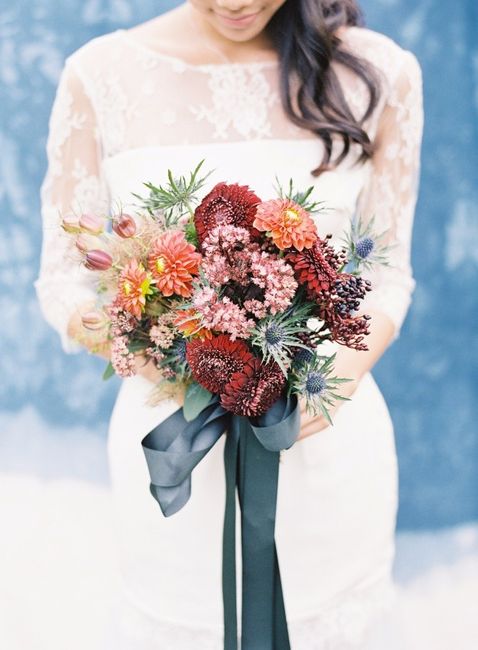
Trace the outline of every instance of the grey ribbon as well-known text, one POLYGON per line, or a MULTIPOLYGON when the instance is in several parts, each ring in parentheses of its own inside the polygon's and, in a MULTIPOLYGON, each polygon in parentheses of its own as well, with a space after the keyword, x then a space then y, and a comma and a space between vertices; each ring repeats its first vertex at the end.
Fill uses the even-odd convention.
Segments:
POLYGON ((151 431, 142 441, 151 479, 150 491, 166 517, 178 512, 187 502, 191 494, 191 472, 210 450, 223 433, 227 430, 224 454, 226 478, 226 506, 224 522, 223 545, 224 650, 238 650, 237 625, 235 547, 235 491, 237 486, 241 510, 242 548, 242 650, 290 650, 285 611, 274 535, 280 450, 289 448, 296 441, 301 423, 296 398, 280 398, 266 414, 254 420, 232 415, 220 406, 216 396, 203 411, 191 423, 185 420, 182 409, 176 411, 151 431))

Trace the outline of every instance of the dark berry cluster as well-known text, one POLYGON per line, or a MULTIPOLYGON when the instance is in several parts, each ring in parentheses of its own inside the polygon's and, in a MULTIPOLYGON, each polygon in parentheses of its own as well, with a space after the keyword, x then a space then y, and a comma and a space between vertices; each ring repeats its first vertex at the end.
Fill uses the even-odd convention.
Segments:
POLYGON ((340 299, 335 303, 335 308, 338 314, 342 316, 346 316, 359 309, 361 300, 363 300, 367 292, 371 291, 371 282, 360 277, 349 274, 340 274, 335 284, 335 296, 340 299))

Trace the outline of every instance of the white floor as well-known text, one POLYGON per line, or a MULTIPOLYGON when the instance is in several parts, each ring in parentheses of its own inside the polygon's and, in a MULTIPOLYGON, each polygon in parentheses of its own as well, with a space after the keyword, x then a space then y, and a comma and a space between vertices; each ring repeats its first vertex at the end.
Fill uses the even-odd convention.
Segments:
MULTIPOLYGON (((108 650, 117 604, 114 594, 120 591, 110 508, 104 440, 81 429, 51 430, 31 408, 12 416, 0 416, 0 648, 7 650, 108 650)), ((401 533, 397 539, 396 579, 398 591, 397 606, 377 650, 465 650, 476 650, 478 646, 478 526, 471 525, 434 533, 401 533)))

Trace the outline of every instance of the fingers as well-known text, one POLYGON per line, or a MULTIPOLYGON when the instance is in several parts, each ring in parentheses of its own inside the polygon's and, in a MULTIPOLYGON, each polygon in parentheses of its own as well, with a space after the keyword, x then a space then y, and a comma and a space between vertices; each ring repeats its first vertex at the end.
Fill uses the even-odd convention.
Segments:
POLYGON ((319 433, 331 425, 322 417, 320 417, 308 423, 301 427, 300 433, 298 439, 301 440, 312 435, 319 433))

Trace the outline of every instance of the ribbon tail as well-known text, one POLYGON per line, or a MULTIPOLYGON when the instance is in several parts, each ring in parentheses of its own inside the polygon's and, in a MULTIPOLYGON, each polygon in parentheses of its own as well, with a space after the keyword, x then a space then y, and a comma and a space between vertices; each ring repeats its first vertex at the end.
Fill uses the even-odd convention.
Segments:
POLYGON ((278 562, 274 536, 276 511, 279 464, 279 451, 268 451, 258 440, 247 418, 238 418, 240 427, 238 488, 241 507, 242 537, 242 650, 290 650, 290 645, 278 562))
POLYGON ((275 556, 274 583, 274 648, 286 650, 290 650, 290 645, 287 622, 284 602, 279 567, 276 547, 274 544, 275 556))
POLYGON ((224 650, 238 650, 237 590, 236 569, 236 490, 239 437, 239 431, 233 422, 227 432, 224 453, 226 485, 226 502, 223 533, 223 553, 222 576, 224 619, 224 650))

